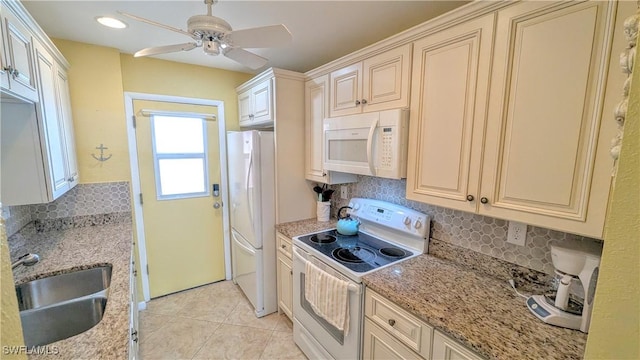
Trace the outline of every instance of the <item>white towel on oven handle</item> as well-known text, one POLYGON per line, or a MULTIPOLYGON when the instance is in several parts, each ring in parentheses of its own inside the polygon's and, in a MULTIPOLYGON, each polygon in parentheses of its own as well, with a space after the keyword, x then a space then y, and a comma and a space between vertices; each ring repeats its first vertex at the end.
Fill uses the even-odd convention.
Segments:
POLYGON ((329 274, 307 260, 305 267, 305 297, 316 314, 323 318, 329 323, 347 335, 349 331, 349 303, 348 299, 349 283, 329 274))

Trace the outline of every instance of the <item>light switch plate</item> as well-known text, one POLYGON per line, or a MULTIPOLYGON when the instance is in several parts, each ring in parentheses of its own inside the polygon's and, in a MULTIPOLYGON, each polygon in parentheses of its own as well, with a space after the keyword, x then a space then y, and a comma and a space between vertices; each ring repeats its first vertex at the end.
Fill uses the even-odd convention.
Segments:
POLYGON ((348 199, 348 187, 344 185, 340 186, 340 195, 341 199, 346 200, 348 199))
POLYGON ((510 221, 509 224, 507 242, 517 245, 521 246, 525 246, 526 240, 527 224, 522 223, 513 221, 510 221))

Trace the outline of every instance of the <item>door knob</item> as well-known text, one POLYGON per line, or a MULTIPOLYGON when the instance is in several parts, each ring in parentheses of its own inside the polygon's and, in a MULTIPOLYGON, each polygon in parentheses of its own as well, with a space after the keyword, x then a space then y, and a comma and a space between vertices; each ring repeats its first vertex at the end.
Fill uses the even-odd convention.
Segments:
POLYGON ((214 209, 218 209, 222 207, 222 203, 221 203, 217 201, 213 204, 214 209))

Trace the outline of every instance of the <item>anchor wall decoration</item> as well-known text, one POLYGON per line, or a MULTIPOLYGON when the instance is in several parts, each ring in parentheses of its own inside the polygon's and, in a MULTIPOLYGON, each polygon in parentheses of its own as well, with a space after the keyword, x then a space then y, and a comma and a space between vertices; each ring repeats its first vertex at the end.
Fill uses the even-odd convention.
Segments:
POLYGON ((112 154, 110 154, 106 157, 104 157, 104 150, 106 150, 109 148, 107 147, 106 147, 102 144, 99 145, 101 146, 94 148, 100 150, 100 155, 98 158, 95 154, 91 154, 93 158, 99 161, 103 162, 109 160, 112 156, 112 154))

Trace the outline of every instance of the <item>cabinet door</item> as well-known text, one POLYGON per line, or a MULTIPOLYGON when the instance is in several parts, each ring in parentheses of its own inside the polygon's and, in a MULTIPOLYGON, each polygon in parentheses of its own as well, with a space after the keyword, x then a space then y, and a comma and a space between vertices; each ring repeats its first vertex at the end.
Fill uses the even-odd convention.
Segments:
POLYGON ((362 112, 361 98, 362 99, 361 85, 362 69, 362 62, 335 71, 330 74, 330 117, 343 116, 362 112))
POLYGON ((251 89, 250 89, 238 95, 238 103, 239 109, 238 107, 239 125, 242 126, 249 126, 251 122, 252 114, 251 93, 251 89))
POLYGON ((411 44, 407 44, 403 46, 365 60, 363 61, 362 90, 362 108, 364 112, 409 107, 409 101, 410 78, 411 64, 411 44))
MULTIPOLYGON (((4 24, 0 24, 0 43, 1 41, 0 48, 0 87, 3 89, 9 89, 9 73, 6 69, 8 68, 8 64, 6 60, 6 40, 5 35, 4 24)), ((0 21, 2 21, 2 14, 0 14, 0 21)), ((2 11, 5 12, 4 8, 2 11)))
POLYGON ((65 133, 63 119, 59 116, 58 99, 56 84, 57 70, 55 61, 51 55, 45 49, 38 45, 36 48, 36 59, 39 76, 39 84, 40 100, 38 104, 38 112, 41 130, 41 141, 43 149, 44 162, 48 178, 48 185, 52 200, 58 197, 70 189, 70 187, 67 177, 65 133))
MULTIPOLYGON (((479 213, 494 217, 511 219, 527 223, 584 235, 601 237, 610 183, 610 171, 613 161, 606 155, 599 164, 596 160, 599 144, 603 151, 611 138, 599 138, 614 21, 616 2, 597 2, 552 4, 544 2, 524 2, 498 12, 492 83, 491 88, 481 194, 489 200, 487 204, 480 204, 479 213)), ((613 121, 606 121, 602 126, 612 126, 613 121)), ((604 112, 606 117, 613 110, 604 112)))
POLYGON ((306 179, 318 182, 326 182, 326 174, 323 169, 323 119, 329 116, 328 111, 329 83, 329 75, 310 80, 305 83, 305 150, 306 154, 305 173, 306 179))
POLYGON ((432 360, 482 360, 482 358, 445 336, 436 331, 434 334, 432 360))
POLYGON ((56 73, 57 74, 56 83, 58 98, 58 113, 62 124, 65 143, 66 167, 67 167, 66 176, 70 187, 73 188, 78 182, 79 176, 78 172, 77 157, 71 107, 69 85, 68 77, 66 71, 58 65, 56 73))
POLYGON ((285 255, 282 251, 278 251, 277 259, 279 279, 278 278, 279 285, 278 289, 279 291, 278 296, 279 302, 279 306, 286 315, 291 319, 293 319, 292 315, 293 297, 292 289, 293 283, 292 260, 285 255))
POLYGON ((478 191, 486 104, 494 20, 493 15, 487 15, 424 38, 414 43, 413 78, 411 104, 406 198, 418 201, 469 211, 476 211, 476 201, 467 201, 467 196, 476 196, 478 191))
POLYGON ((381 328, 376 325, 369 319, 365 317, 365 321, 363 335, 363 359, 379 360, 402 359, 421 359, 421 357, 381 328))
POLYGON ((9 72, 8 81, 9 89, 15 94, 28 100, 34 101, 38 101, 38 95, 36 87, 36 80, 33 59, 33 39, 28 29, 11 13, 5 10, 3 14, 4 18, 3 31, 6 38, 5 45, 6 54, 5 54, 7 65, 12 68, 9 72))
POLYGON ((252 123, 256 125, 268 122, 273 122, 272 90, 271 78, 253 87, 251 91, 252 103, 252 123))

